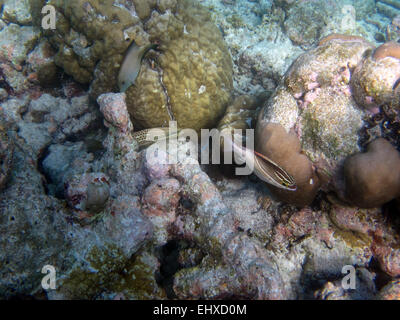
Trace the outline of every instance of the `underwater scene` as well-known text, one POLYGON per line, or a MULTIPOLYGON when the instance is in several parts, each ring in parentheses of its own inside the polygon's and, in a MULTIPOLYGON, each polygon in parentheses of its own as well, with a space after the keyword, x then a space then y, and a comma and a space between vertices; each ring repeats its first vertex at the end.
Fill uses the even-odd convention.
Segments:
POLYGON ((0 299, 73 300, 400 300, 400 0, 0 0, 0 299))

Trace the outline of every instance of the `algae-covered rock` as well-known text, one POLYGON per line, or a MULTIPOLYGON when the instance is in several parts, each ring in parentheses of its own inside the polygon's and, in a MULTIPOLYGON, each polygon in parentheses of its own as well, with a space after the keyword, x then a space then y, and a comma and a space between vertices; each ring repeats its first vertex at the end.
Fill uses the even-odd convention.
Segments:
POLYGON ((366 37, 370 37, 368 33, 360 22, 370 16, 375 8, 375 2, 372 0, 350 0, 334 1, 330 0, 322 1, 304 0, 306 1, 294 1, 290 6, 286 7, 286 18, 284 26, 287 33, 292 42, 308 50, 321 36, 336 32, 348 34, 358 34, 366 37))
POLYGON ((30 26, 20 26, 16 24, 11 23, 0 31, 0 58, 10 62, 14 65, 19 65, 23 63, 26 59, 27 54, 33 49, 39 37, 39 32, 30 26))
POLYGON ((55 63, 81 83, 91 84, 91 93, 94 98, 105 92, 119 91, 117 84, 117 78, 127 49, 133 42, 140 47, 154 43, 158 43, 158 49, 149 52, 152 61, 143 59, 140 72, 134 84, 127 91, 127 105, 135 126, 142 128, 165 126, 171 120, 177 120, 179 126, 197 129, 212 127, 222 115, 229 100, 232 87, 232 65, 230 55, 223 41, 221 33, 211 20, 210 14, 199 5, 189 0, 169 1, 120 1, 118 6, 113 5, 113 1, 84 0, 50 1, 57 9, 57 30, 45 32, 56 49, 55 63))
POLYGON ((328 11, 333 12, 337 11, 337 4, 331 0, 328 8, 327 1, 316 2, 312 1, 297 1, 287 12, 288 17, 284 24, 287 33, 290 39, 297 45, 309 46, 318 38, 324 25, 326 25, 329 18, 328 11))
POLYGON ((29 70, 35 72, 39 81, 43 86, 47 86, 54 85, 57 81, 57 67, 54 62, 54 54, 53 50, 51 46, 45 39, 41 39, 38 45, 34 49, 33 51, 28 54, 27 61, 29 66, 29 70))
POLYGON ((259 115, 259 123, 267 121, 282 124, 288 133, 292 128, 298 134, 304 150, 313 161, 322 157, 331 161, 339 161, 350 154, 359 150, 357 133, 362 126, 363 112, 358 107, 352 96, 350 85, 351 73, 362 59, 365 52, 374 48, 366 41, 358 38, 350 39, 343 39, 339 37, 334 38, 307 52, 298 58, 287 71, 282 85, 269 100, 259 115))
POLYGON ((350 71, 354 69, 361 60, 365 51, 374 49, 373 45, 359 37, 348 37, 343 35, 335 34, 322 39, 317 47, 300 56, 292 65, 287 72, 284 81, 285 85, 295 97, 301 96, 311 90, 321 86, 325 87, 331 84, 347 84, 350 78, 350 71))
MULTIPOLYGON (((32 24, 32 20, 30 4, 30 0, 21 0, 17 1, 11 0, 4 0, 3 11, 1 17, 2 19, 8 21, 22 25, 28 25, 32 24)), ((2 4, 0 0, 0 9, 2 4)))
MULTIPOLYGON (((370 43, 359 37, 350 37, 338 35, 333 35, 320 42, 319 46, 306 52, 297 59, 288 70, 281 85, 266 103, 263 109, 259 113, 255 140, 257 145, 266 144, 269 138, 261 128, 270 123, 282 124, 287 133, 295 134, 299 138, 303 155, 311 160, 310 167, 317 168, 318 175, 322 171, 329 176, 339 167, 341 162, 352 153, 360 151, 358 132, 362 128, 364 113, 357 105, 352 96, 350 85, 351 73, 362 60, 366 51, 372 51, 373 47, 370 43), (319 166, 321 161, 325 161, 330 164, 329 168, 323 167, 319 173, 319 166)), ((307 193, 307 201, 300 204, 310 203, 316 194, 317 188, 311 188, 313 192, 307 193)), ((297 202, 291 195, 281 197, 283 201, 296 204, 297 202)), ((288 144, 283 134, 280 145, 284 146, 288 144)), ((300 176, 304 175, 310 179, 311 175, 299 172, 300 176)), ((283 165, 282 161, 275 159, 278 165, 283 165)), ((309 181, 317 182, 316 176, 309 181)), ((270 158, 274 159, 274 154, 269 154, 270 158)))
POLYGON ((387 104, 395 108, 400 108, 399 88, 400 70, 400 45, 395 42, 389 42, 376 49, 375 53, 369 56, 361 63, 357 67, 352 78, 352 86, 353 94, 358 104, 362 107, 371 109, 382 105, 387 104))

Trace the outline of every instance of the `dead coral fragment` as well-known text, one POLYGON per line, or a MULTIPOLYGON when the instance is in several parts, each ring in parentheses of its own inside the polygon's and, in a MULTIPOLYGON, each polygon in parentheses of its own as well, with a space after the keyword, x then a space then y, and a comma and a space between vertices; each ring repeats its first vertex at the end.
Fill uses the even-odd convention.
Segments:
POLYGON ((400 154, 386 139, 380 138, 370 143, 366 153, 357 154, 349 158, 345 161, 344 168, 346 191, 346 197, 348 201, 357 206, 363 208, 370 208, 377 207, 399 196, 400 196, 400 154))
POLYGON ((281 124, 265 123, 258 124, 256 132, 256 151, 266 156, 276 163, 291 175, 295 180, 297 187, 297 191, 287 191, 271 186, 269 191, 281 201, 293 204, 300 207, 308 205, 313 201, 320 185, 319 180, 313 168, 312 163, 307 156, 301 153, 301 148, 299 139, 294 134, 288 133, 281 124))
POLYGON ((373 58, 377 61, 387 57, 392 57, 398 59, 400 59, 400 44, 396 42, 393 41, 385 43, 376 49, 373 55, 373 58))

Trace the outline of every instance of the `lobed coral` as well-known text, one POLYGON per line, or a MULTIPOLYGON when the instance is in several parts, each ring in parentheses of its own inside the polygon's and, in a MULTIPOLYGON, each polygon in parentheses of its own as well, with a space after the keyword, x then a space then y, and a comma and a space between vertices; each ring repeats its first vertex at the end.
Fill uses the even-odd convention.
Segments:
POLYGON ((152 52, 151 61, 143 61, 141 70, 135 82, 127 91, 127 103, 134 125, 140 128, 147 128, 165 126, 171 120, 177 120, 179 126, 197 129, 212 127, 222 115, 230 98, 232 87, 232 64, 230 55, 223 41, 222 35, 212 21, 208 12, 199 5, 189 0, 137 1, 121 1, 115 6, 111 0, 104 1, 92 0, 88 1, 78 0, 67 1, 49 1, 57 8, 57 29, 46 33, 56 50, 55 63, 81 83, 91 84, 91 94, 95 99, 102 93, 117 91, 117 78, 127 49, 133 42, 140 47, 158 43, 158 52, 152 52))
POLYGON ((368 208, 377 207, 395 198, 400 196, 400 154, 389 142, 381 138, 375 140, 369 144, 366 153, 357 154, 345 160, 344 166, 346 198, 353 204, 362 208, 368 208))
MULTIPOLYGON (((290 162, 299 157, 302 164, 297 167, 294 162, 292 165, 296 172, 289 172, 300 180, 303 187, 292 194, 280 193, 280 200, 302 206, 310 203, 316 194, 320 182, 312 168, 321 162, 328 162, 327 176, 339 166, 341 161, 351 154, 359 150, 357 133, 362 126, 363 113, 357 106, 352 97, 350 87, 351 72, 362 59, 365 52, 374 49, 372 45, 357 37, 344 40, 336 35, 328 38, 315 48, 310 50, 299 57, 288 70, 281 84, 276 91, 264 105, 259 113, 257 125, 256 144, 268 144, 268 137, 273 131, 262 133, 265 128, 273 128, 272 124, 283 126, 279 129, 274 128, 276 141, 271 143, 275 144, 274 151, 265 147, 265 151, 273 161, 287 169, 281 164, 286 161, 290 162), (281 156, 284 152, 288 152, 290 157, 281 156), (272 152, 277 152, 277 159, 273 156, 272 152), (308 185, 311 178, 315 184, 308 185)), ((324 177, 324 182, 330 178, 324 177)))

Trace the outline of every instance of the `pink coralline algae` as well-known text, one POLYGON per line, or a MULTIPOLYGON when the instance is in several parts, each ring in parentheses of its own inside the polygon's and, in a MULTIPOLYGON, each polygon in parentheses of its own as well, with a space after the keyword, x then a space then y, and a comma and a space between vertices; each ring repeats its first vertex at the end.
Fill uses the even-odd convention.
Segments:
POLYGON ((172 215, 172 221, 176 220, 175 219, 175 211, 178 205, 180 198, 179 194, 180 186, 179 182, 175 179, 162 179, 153 181, 146 189, 144 193, 142 202, 143 204, 143 213, 148 216, 161 216, 165 215, 167 216, 172 215))

